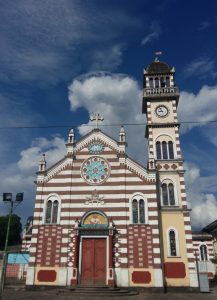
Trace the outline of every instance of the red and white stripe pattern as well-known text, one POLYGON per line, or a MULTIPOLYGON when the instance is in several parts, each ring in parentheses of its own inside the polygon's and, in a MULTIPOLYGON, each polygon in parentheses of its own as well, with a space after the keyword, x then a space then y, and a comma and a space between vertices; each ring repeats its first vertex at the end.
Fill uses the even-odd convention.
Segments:
MULTIPOLYGON (((85 212, 98 209, 103 211, 107 215, 109 219, 112 219, 119 234, 118 239, 119 267, 125 268, 129 267, 129 261, 128 257, 129 253, 128 240, 132 230, 131 219, 131 205, 132 195, 136 193, 143 194, 147 204, 148 220, 148 225, 141 225, 145 230, 149 243, 146 245, 142 239, 137 241, 143 245, 140 247, 148 253, 148 259, 146 264, 159 268, 161 264, 159 250, 160 246, 159 235, 158 213, 156 191, 156 181, 155 174, 148 174, 144 168, 129 158, 121 155, 118 144, 113 140, 99 131, 93 131, 88 137, 78 142, 74 149, 74 157, 69 156, 48 170, 46 175, 42 176, 41 173, 37 183, 37 187, 33 227, 32 243, 30 251, 30 266, 44 266, 48 265, 62 266, 66 266, 68 261, 73 262, 73 258, 68 256, 73 256, 74 254, 70 247, 70 235, 76 220, 80 221, 85 212), (86 159, 92 156, 88 150, 88 145, 94 141, 98 141, 104 145, 104 152, 96 155, 101 156, 107 160, 110 166, 110 176, 105 182, 99 185, 90 185, 81 177, 81 166, 86 159), (61 200, 60 221, 58 225, 44 225, 44 218, 46 199, 52 194, 57 194, 61 200), (90 197, 95 189, 99 196, 103 198, 104 204, 87 205, 87 198, 90 197), (57 258, 48 260, 45 258, 46 252, 52 253, 56 250, 57 258)), ((138 253, 138 260, 142 255, 138 253)), ((143 266, 146 262, 142 262, 143 266)))

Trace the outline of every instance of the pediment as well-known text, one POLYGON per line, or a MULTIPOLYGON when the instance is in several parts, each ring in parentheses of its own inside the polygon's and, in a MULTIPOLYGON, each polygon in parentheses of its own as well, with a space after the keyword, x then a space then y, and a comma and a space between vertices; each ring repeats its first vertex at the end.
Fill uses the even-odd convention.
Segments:
POLYGON ((93 143, 99 143, 115 152, 119 158, 120 165, 125 165, 127 169, 135 174, 143 180, 151 182, 156 180, 155 174, 151 173, 151 174, 146 170, 147 169, 129 157, 127 155, 119 143, 109 136, 101 131, 95 129, 82 138, 74 144, 73 156, 68 155, 60 161, 55 164, 48 169, 44 178, 45 181, 48 181, 57 174, 69 166, 73 167, 73 161, 77 154, 81 153, 83 149, 87 150, 89 145, 93 143))
POLYGON ((76 143, 74 150, 74 154, 78 153, 78 152, 87 147, 92 143, 100 143, 114 151, 118 153, 121 153, 122 151, 120 147, 119 148, 119 143, 112 138, 106 134, 99 130, 94 130, 92 131, 82 138, 76 143))

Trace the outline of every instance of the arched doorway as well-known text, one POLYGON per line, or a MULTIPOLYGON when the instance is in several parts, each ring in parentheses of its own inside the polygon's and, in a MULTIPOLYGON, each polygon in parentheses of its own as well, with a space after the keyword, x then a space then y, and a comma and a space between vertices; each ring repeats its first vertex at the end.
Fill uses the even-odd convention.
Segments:
POLYGON ((95 210, 93 211, 88 211, 83 217, 78 227, 79 237, 80 235, 79 258, 79 276, 78 280, 80 285, 89 286, 96 286, 113 285, 114 282, 112 248, 112 244, 113 228, 106 215, 101 211, 95 210))

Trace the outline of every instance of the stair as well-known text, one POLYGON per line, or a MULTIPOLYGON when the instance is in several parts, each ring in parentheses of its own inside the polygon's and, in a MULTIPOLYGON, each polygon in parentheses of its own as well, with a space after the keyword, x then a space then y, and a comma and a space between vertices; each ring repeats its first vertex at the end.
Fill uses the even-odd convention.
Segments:
POLYGON ((97 296, 106 296, 110 297, 110 296, 114 297, 121 296, 134 296, 139 294, 137 293, 139 292, 127 290, 129 289, 115 287, 113 288, 105 286, 93 286, 95 287, 87 286, 80 286, 72 288, 72 287, 65 289, 58 290, 58 293, 56 294, 65 294, 69 295, 69 294, 73 295, 90 296, 90 297, 97 296))

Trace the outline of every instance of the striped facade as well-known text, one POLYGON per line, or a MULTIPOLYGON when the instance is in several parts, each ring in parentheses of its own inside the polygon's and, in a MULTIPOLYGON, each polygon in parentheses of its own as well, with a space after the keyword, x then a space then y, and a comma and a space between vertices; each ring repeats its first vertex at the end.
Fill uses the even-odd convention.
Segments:
POLYGON ((200 232, 193 232, 193 248, 194 254, 196 258, 198 270, 198 273, 203 274, 207 274, 210 279, 214 278, 214 277, 216 273, 216 269, 215 265, 213 261, 215 257, 214 254, 213 240, 213 236, 212 235, 202 231, 198 231, 200 232))
MULTIPOLYGON (((69 134, 65 157, 51 168, 46 169, 45 156, 40 162, 36 181, 37 185, 30 252, 30 258, 26 285, 59 285, 63 286, 92 285, 152 287, 161 288, 169 286, 198 287, 195 260, 192 245, 191 225, 185 190, 183 162, 180 148, 179 135, 179 126, 177 118, 177 97, 169 93, 176 93, 172 73, 164 76, 172 88, 157 89, 149 86, 151 76, 146 69, 144 84, 143 112, 147 115, 146 137, 148 141, 148 165, 147 169, 136 162, 126 154, 126 145, 124 128, 120 130, 118 142, 96 128, 75 143, 73 129, 69 134), (157 147, 166 144, 168 148, 172 141, 173 148, 173 157, 158 157, 157 147), (173 187, 173 192, 168 190, 168 198, 172 203, 165 203, 165 189, 163 195, 162 190, 163 183, 166 189, 173 187), (155 113, 162 107, 168 111, 163 118, 155 113)), ((158 75, 159 81, 162 74, 158 75)))
MULTIPOLYGON (((75 253, 75 243, 82 239, 76 231, 76 225, 88 211, 103 211, 114 228, 115 232, 112 237, 112 256, 111 268, 119 285, 126 285, 122 279, 129 284, 129 270, 144 270, 153 269, 157 274, 161 272, 161 267, 158 205, 156 194, 156 176, 155 172, 148 173, 145 169, 127 156, 122 146, 96 128, 80 141, 73 145, 67 144, 68 153, 65 158, 52 168, 46 171, 38 173, 36 197, 30 254, 29 273, 29 281, 31 276, 34 284, 38 283, 37 274, 48 267, 59 274, 63 272, 67 273, 64 284, 70 284, 71 280, 76 277, 75 281, 79 283, 79 266, 81 257, 75 263, 76 257, 80 253, 75 253), (106 181, 97 185, 89 185, 81 175, 82 166, 87 159, 97 155, 89 153, 88 147, 92 142, 102 144, 105 148, 100 155, 108 162, 110 175, 106 181), (146 211, 146 220, 145 224, 132 225, 132 201, 137 194, 145 201, 146 211), (45 217, 46 201, 53 195, 59 200, 59 215, 58 224, 45 224, 45 217), (91 203, 87 201, 95 190, 104 203, 91 203), (72 276, 75 269, 76 276, 72 276)), ((62 284, 56 279, 55 284, 62 284)), ((153 286, 154 277, 150 281, 153 286)), ((158 276, 154 272, 152 276, 158 276)), ((106 285, 109 279, 107 275, 106 285)))

